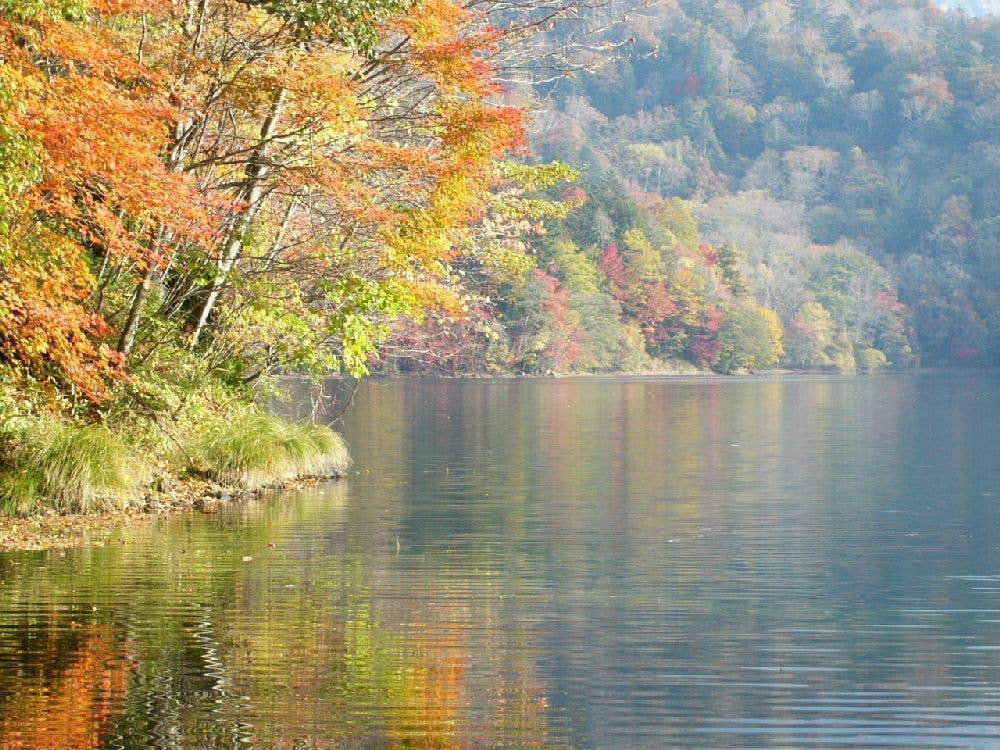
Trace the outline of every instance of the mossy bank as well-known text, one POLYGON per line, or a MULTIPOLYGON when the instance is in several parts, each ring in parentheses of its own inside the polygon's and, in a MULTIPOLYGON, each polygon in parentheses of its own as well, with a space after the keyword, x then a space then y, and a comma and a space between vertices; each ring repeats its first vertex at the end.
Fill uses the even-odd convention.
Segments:
POLYGON ((53 407, 42 398, 28 399, 20 389, 17 402, 7 401, 0 431, 0 548, 36 548, 85 541, 93 530, 106 531, 130 519, 187 508, 209 510, 226 502, 248 500, 266 491, 306 479, 343 477, 352 463, 343 438, 325 425, 290 421, 266 412, 254 403, 205 390, 176 404, 157 403, 156 408, 136 409, 139 400, 133 396, 128 410, 84 411, 53 407))
POLYGON ((160 523, 180 513, 215 513, 253 502, 266 502, 277 492, 313 486, 327 480, 318 476, 284 481, 254 490, 245 490, 204 479, 191 477, 178 480, 165 491, 150 490, 134 495, 124 507, 81 513, 59 513, 48 508, 23 516, 0 516, 0 551, 52 550, 126 542, 126 536, 119 533, 127 527, 160 523))

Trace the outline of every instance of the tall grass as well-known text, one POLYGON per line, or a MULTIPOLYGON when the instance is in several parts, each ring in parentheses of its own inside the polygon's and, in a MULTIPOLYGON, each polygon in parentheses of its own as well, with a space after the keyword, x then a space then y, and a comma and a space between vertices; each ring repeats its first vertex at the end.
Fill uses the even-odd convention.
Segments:
POLYGON ((7 453, 0 471, 0 509, 9 514, 25 513, 43 506, 49 506, 61 512, 84 512, 118 506, 139 486, 144 474, 143 468, 119 437, 102 425, 83 426, 46 420, 33 425, 16 438, 7 453))
POLYGON ((194 457, 208 475, 224 484, 249 488, 261 487, 273 482, 306 476, 336 476, 344 474, 351 465, 351 459, 341 436, 322 425, 304 425, 289 422, 257 410, 249 410, 225 419, 217 418, 204 423, 195 435, 192 447, 194 457))

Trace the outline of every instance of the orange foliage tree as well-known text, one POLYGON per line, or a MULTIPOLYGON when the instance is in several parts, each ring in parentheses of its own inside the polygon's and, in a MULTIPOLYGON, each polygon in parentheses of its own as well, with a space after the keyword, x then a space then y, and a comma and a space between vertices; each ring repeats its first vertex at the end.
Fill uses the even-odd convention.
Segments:
POLYGON ((492 198, 501 187, 533 181, 503 165, 525 145, 525 112, 503 103, 492 58, 504 42, 505 32, 490 23, 486 13, 452 0, 368 0, 361 2, 254 0, 61 0, 57 3, 0 1, 0 175, 0 356, 35 379, 99 403, 110 398, 112 384, 140 368, 165 368, 191 350, 207 369, 244 383, 278 367, 363 374, 396 317, 463 316, 471 305, 457 268, 492 252, 484 264, 522 265, 523 246, 509 241, 506 254, 495 254, 497 234, 523 232, 523 215, 499 220, 492 198))
POLYGON ((172 121, 177 115, 162 84, 126 52, 128 34, 113 28, 108 19, 137 3, 103 2, 87 8, 84 21, 72 20, 85 11, 73 3, 6 3, 0 16, 0 121, 5 141, 0 168, 5 173, 0 198, 0 344, 0 356, 23 367, 35 378, 78 390, 93 401, 108 397, 107 380, 122 374, 122 361, 110 343, 112 332, 101 315, 99 287, 113 273, 140 273, 163 262, 177 241, 200 241, 208 229, 195 185, 183 175, 169 172, 160 156, 172 121))

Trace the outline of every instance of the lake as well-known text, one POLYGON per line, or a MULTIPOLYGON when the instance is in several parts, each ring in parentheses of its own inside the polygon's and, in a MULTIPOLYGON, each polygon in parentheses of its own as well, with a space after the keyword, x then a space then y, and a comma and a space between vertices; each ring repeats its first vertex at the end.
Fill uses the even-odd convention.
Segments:
POLYGON ((5 748, 676 747, 1000 747, 1000 374, 926 373, 855 378, 394 380, 363 383, 343 423, 357 469, 345 480, 208 515, 192 514, 125 531, 102 548, 0 555, 0 746, 5 748))

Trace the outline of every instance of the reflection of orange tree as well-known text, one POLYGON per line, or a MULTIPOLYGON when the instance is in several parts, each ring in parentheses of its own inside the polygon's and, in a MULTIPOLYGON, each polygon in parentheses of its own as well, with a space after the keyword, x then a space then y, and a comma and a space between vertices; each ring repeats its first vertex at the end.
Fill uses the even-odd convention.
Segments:
POLYGON ((404 743, 408 747, 425 747, 444 748, 461 746, 459 730, 462 724, 462 710, 465 703, 465 660, 460 637, 449 634, 441 636, 443 653, 434 654, 424 650, 414 654, 414 663, 405 668, 405 705, 398 706, 401 710, 391 712, 389 734, 393 741, 404 743))
MULTIPOLYGON (((80 639, 70 656, 68 666, 55 677, 39 669, 32 676, 19 675, 19 690, 3 708, 3 717, 0 721, 0 748, 7 750, 57 748, 67 750, 102 746, 108 730, 121 711, 130 669, 109 627, 92 625, 73 632, 80 639)), ((65 648, 61 638, 52 638, 46 647, 51 653, 40 661, 49 665, 59 660, 57 652, 65 648)))
MULTIPOLYGON (((299 740, 345 740, 364 737, 392 746, 448 748, 462 746, 460 732, 467 730, 464 710, 468 702, 464 683, 469 651, 462 629, 417 624, 415 612, 404 633, 375 617, 360 566, 348 564, 325 584, 316 580, 315 599, 296 608, 298 616, 293 622, 272 620, 265 623, 220 621, 219 628, 224 634, 235 624, 243 647, 226 653, 227 673, 237 693, 247 696, 256 714, 256 737, 270 747, 291 747, 299 740), (338 613, 323 606, 345 580, 354 592, 346 610, 338 613), (286 676, 281 680, 273 680, 275 670, 286 676), (331 723, 331 717, 340 717, 341 722, 331 723), (263 673, 256 666, 269 665, 263 673)), ((233 640, 223 635, 222 642, 233 640)))
POLYGON ((404 736, 434 736, 433 746, 452 746, 451 737, 425 715, 420 697, 427 682, 410 643, 374 618, 364 582, 358 575, 358 567, 350 564, 340 567, 334 563, 328 581, 313 580, 310 593, 291 610, 282 611, 277 600, 272 608, 267 592, 255 595, 241 582, 240 599, 247 603, 215 621, 222 664, 233 695, 243 696, 243 700, 220 705, 223 713, 252 725, 255 738, 266 748, 291 748, 318 742, 341 743, 364 737, 381 747, 404 736), (323 604, 339 597, 341 585, 358 591, 344 612, 323 604), (247 615, 263 608, 281 612, 280 616, 261 621, 247 615))
MULTIPOLYGON (((253 736, 263 747, 284 748, 365 741, 377 746, 435 748, 494 746, 516 738, 518 746, 533 745, 544 738, 546 704, 529 656, 495 659, 509 651, 497 640, 510 637, 498 630, 503 618, 493 607, 499 599, 488 595, 475 604, 451 583, 428 583, 416 600, 385 599, 377 594, 388 566, 386 560, 328 557, 317 576, 298 582, 294 602, 289 602, 280 570, 271 570, 267 587, 258 586, 252 574, 237 583, 235 600, 242 604, 225 612, 213 623, 229 694, 241 699, 220 704, 223 713, 252 727, 253 736), (265 611, 274 615, 263 619, 254 614, 265 611), (447 601, 460 596, 462 603, 447 601)), ((464 579, 458 587, 478 585, 464 579)), ((518 641, 529 635, 518 631, 518 641)))

